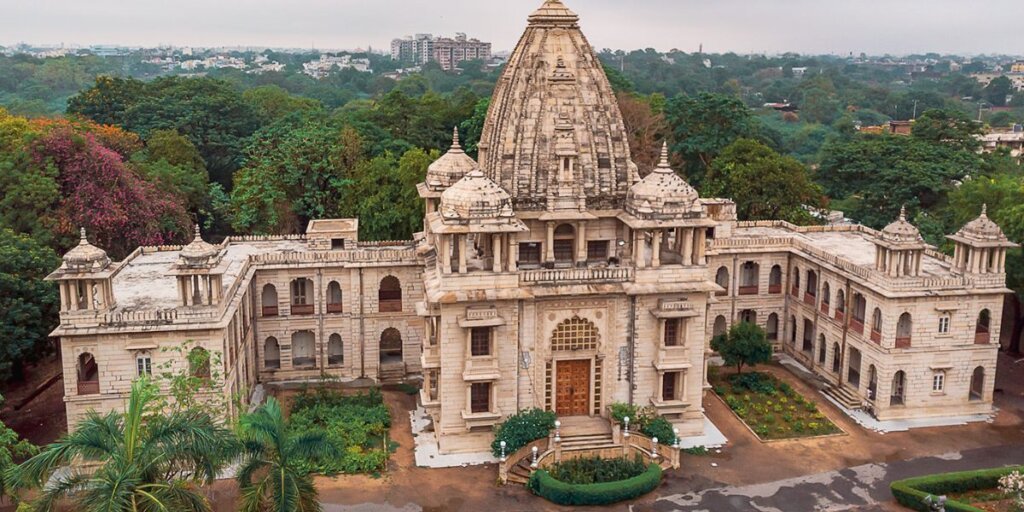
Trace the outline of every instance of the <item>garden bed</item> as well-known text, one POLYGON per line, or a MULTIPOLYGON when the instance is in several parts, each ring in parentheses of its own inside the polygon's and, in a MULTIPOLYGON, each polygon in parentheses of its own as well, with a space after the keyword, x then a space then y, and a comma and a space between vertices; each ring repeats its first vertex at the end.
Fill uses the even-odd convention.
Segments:
POLYGON ((824 413, 819 410, 816 403, 803 397, 790 385, 767 373, 757 372, 751 372, 743 374, 712 375, 710 379, 714 391, 740 419, 759 439, 766 441, 834 435, 844 433, 824 413))
POLYGON ((303 392, 294 397, 290 411, 289 428, 296 434, 313 431, 323 432, 343 456, 339 458, 321 461, 311 470, 326 475, 364 473, 377 474, 385 469, 389 454, 397 448, 397 444, 388 439, 388 430, 391 424, 391 417, 379 389, 375 388, 353 395, 334 390, 322 388, 317 390, 303 392))
POLYGON ((638 497, 656 488, 660 483, 663 470, 656 464, 645 464, 638 455, 634 460, 623 457, 607 459, 592 457, 565 460, 545 469, 535 471, 527 483, 527 487, 536 494, 554 503, 562 505, 605 505, 638 497))
POLYGON ((922 512, 929 512, 929 507, 924 503, 925 497, 943 495, 947 496, 946 510, 950 512, 1014 512, 1018 510, 1008 494, 999 490, 1001 478, 1014 472, 1024 470, 1024 466, 1018 466, 929 475, 895 481, 890 485, 890 489, 897 502, 905 507, 922 512))
POLYGON ((948 495, 948 499, 954 501, 965 504, 986 512, 1017 512, 1018 510, 1012 499, 997 488, 990 488, 957 493, 952 493, 948 495))

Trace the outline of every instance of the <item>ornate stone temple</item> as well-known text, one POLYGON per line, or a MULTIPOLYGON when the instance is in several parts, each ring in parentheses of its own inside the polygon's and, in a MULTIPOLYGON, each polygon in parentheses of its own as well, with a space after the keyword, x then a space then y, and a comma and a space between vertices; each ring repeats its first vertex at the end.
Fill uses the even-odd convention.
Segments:
POLYGON ((547 0, 532 16, 496 87, 484 127, 477 163, 461 149, 456 132, 451 149, 431 165, 418 191, 425 204, 424 230, 409 241, 360 242, 357 219, 315 219, 303 235, 229 238, 214 246, 199 235, 185 247, 141 247, 118 263, 83 238, 49 278, 60 282, 62 307, 60 327, 69 427, 87 411, 122 407, 132 379, 163 364, 185 365, 165 348, 191 341, 197 349, 221 354, 217 376, 227 397, 238 397, 244 408, 257 384, 331 376, 342 380, 369 379, 384 383, 422 377, 420 404, 431 417, 442 453, 487 450, 495 423, 520 410, 535 407, 555 411, 559 417, 603 421, 613 401, 651 406, 687 436, 703 434, 709 338, 744 320, 761 325, 778 348, 820 376, 835 400, 851 408, 864 408, 881 420, 991 412, 1005 276, 1005 250, 1013 245, 984 213, 950 238, 957 246, 952 259, 928 246, 903 215, 880 232, 858 225, 795 226, 784 222, 738 222, 732 201, 703 197, 670 167, 665 148, 659 166, 642 178, 632 161, 622 116, 600 62, 579 28, 578 17, 558 0, 547 0))

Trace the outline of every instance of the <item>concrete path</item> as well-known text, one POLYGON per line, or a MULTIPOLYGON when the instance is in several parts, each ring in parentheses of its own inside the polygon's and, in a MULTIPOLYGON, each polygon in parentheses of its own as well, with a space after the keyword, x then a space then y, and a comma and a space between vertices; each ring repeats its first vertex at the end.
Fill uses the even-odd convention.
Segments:
POLYGON ((881 505, 892 500, 889 485, 892 481, 926 474, 986 468, 1024 463, 1024 446, 1015 445, 983 448, 937 456, 885 463, 874 463, 833 471, 760 484, 741 486, 713 487, 695 492, 672 494, 671 486, 664 486, 656 492, 663 495, 653 503, 652 510, 663 511, 768 512, 815 511, 833 511, 854 510, 863 512, 894 510, 891 505, 881 505))

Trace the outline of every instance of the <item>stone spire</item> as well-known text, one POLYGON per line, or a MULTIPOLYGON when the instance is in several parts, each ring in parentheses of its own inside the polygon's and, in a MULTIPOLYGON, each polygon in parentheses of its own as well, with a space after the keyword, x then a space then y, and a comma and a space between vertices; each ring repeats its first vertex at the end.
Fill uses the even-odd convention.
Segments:
POLYGON ((460 144, 457 125, 453 130, 452 144, 447 152, 431 164, 428 168, 425 182, 428 188, 436 192, 444 190, 457 182, 473 170, 478 168, 477 164, 463 149, 460 144))
POLYGON ((479 164, 484 173, 510 193, 516 210, 585 209, 620 209, 630 185, 636 181, 636 166, 631 160, 625 126, 612 89, 596 54, 578 26, 578 16, 559 0, 547 0, 529 18, 529 24, 509 60, 496 87, 484 126, 479 147, 479 164), (572 183, 561 180, 566 168, 572 169, 572 183), (574 145, 573 151, 566 150, 566 143, 574 145))

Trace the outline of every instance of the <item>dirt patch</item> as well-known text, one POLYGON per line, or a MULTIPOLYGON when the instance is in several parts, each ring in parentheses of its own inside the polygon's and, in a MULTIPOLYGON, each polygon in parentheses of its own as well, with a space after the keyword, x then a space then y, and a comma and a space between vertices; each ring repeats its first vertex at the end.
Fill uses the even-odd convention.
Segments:
POLYGON ((24 378, 19 381, 8 383, 2 391, 5 400, 3 409, 0 413, 0 420, 24 438, 37 445, 44 445, 55 441, 66 433, 66 411, 64 401, 64 383, 62 379, 52 379, 62 373, 62 367, 59 355, 52 355, 25 369, 24 378), (50 385, 40 390, 40 385, 53 381, 50 385), (18 411, 13 408, 17 405, 23 405, 18 411), (35 392, 36 396, 29 398, 35 392))

